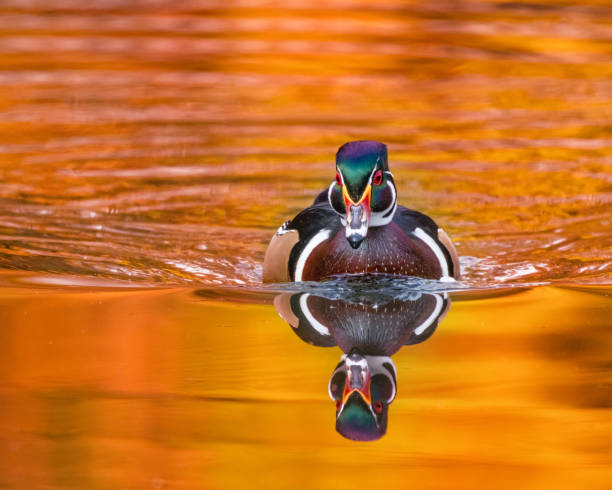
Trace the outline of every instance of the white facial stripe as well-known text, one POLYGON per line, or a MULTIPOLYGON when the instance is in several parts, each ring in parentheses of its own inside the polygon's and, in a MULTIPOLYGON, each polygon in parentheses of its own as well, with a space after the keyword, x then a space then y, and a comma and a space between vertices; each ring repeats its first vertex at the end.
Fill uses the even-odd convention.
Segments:
POLYGON ((333 209, 334 209, 332 205, 331 196, 333 189, 336 184, 336 182, 334 181, 332 181, 328 189, 327 197, 329 203, 332 208, 333 209))
POLYGON ((391 182, 389 185, 393 194, 392 204, 384 210, 380 212, 372 212, 371 216, 370 225, 374 227, 386 225, 392 221, 397 206, 396 191, 395 187, 391 182), (388 217, 383 217, 391 210, 392 210, 388 217))
POLYGON ((433 322, 436 318, 437 319, 443 307, 443 299, 438 295, 434 295, 436 300, 436 304, 434 310, 430 316, 420 325, 412 331, 418 336, 421 335, 433 322))
POLYGON ((303 272, 306 262, 309 256, 316 247, 324 241, 328 239, 331 233, 330 229, 321 229, 317 234, 313 236, 302 251, 299 257, 297 262, 294 277, 295 282, 302 280, 303 272))
MULTIPOLYGON (((330 398, 330 399, 335 400, 331 390, 333 377, 339 372, 340 372, 344 371, 344 367, 345 366, 341 365, 335 369, 330 378, 328 385, 328 394, 330 398)), ((341 359, 341 362, 344 358, 344 355, 341 359)))
MULTIPOLYGON (((368 226, 373 227, 383 226, 391 222, 394 216, 397 206, 397 195, 395 187, 391 182, 390 187, 393 194, 392 203, 384 210, 380 212, 372 212, 368 226), (390 214, 386 217, 383 217, 388 213, 390 214)), ((328 191, 328 200, 331 207, 331 194, 335 184, 334 180, 330 185, 328 191)), ((375 165, 370 175, 368 181, 369 185, 372 185, 373 177, 377 169, 375 165)), ((341 214, 342 225, 346 227, 346 214, 341 214)), ((341 171, 336 167, 337 172, 340 176, 343 186, 344 184, 344 178, 341 171)), ((360 233, 363 237, 366 234, 361 230, 350 233, 360 233)), ((393 178, 393 174, 389 171, 383 172, 393 178)), ((349 232, 347 229, 346 235, 348 238, 349 232)), ((378 164, 379 160, 375 163, 378 164)))
POLYGON ((313 317, 307 305, 307 301, 310 294, 307 293, 301 296, 299 301, 301 310, 309 323, 317 332, 323 335, 327 336, 331 335, 327 327, 326 327, 313 317))
MULTIPOLYGON (((344 213, 340 213, 336 210, 332 204, 331 196, 333 191, 334 187, 337 183, 334 179, 331 183, 328 189, 327 198, 328 196, 328 202, 330 206, 336 213, 340 215, 342 221, 342 225, 345 226, 346 224, 344 219, 346 215, 344 213)), ((343 176, 339 169, 337 168, 336 167, 337 172, 340 176, 342 184, 344 185, 344 181, 343 176)))
POLYGON ((436 243, 434 239, 430 236, 422 229, 417 227, 413 232, 414 235, 425 243, 434 253, 439 263, 442 273, 442 278, 449 276, 448 264, 445 256, 440 246, 436 243))
MULTIPOLYGON (((393 391, 390 397, 386 400, 387 404, 392 403, 396 395, 396 385, 395 380, 397 379, 397 375, 394 363, 390 357, 382 356, 363 356, 367 359, 367 363, 370 368, 371 376, 377 374, 381 374, 390 379, 393 391), (384 362, 389 363, 393 368, 395 379, 383 365, 384 362)), ((374 411, 372 406, 367 406, 373 418, 376 420, 378 416, 374 411)), ((339 417, 346 405, 343 405, 339 412, 335 416, 339 417)), ((330 398, 334 399, 331 392, 328 385, 328 393, 330 393, 330 398)))
MULTIPOLYGON (((386 356, 364 355, 365 361, 363 359, 356 363, 352 362, 346 354, 341 355, 341 361, 342 365, 337 368, 332 375, 332 378, 339 371, 346 371, 346 365, 358 365, 364 368, 363 363, 365 362, 370 371, 370 375, 373 376, 377 374, 381 374, 390 379, 393 391, 389 399, 385 400, 388 404, 392 403, 396 395, 396 389, 397 371, 395 366, 391 357, 386 356), (385 363, 390 365, 393 374, 390 373, 386 366, 384 366, 385 363)), ((334 399, 331 390, 331 382, 328 386, 328 393, 330 398, 334 399)), ((372 415, 376 420, 377 414, 373 411, 372 407, 368 407, 372 415)), ((344 405, 336 416, 337 417, 341 414, 344 409, 344 405)))
POLYGON ((397 378, 397 371, 391 357, 386 356, 382 356, 366 355, 367 362, 371 372, 371 376, 374 376, 376 374, 382 374, 386 376, 391 378, 393 389, 393 394, 387 402, 390 403, 394 400, 396 393, 396 385, 395 381, 397 378), (392 368, 395 378, 393 378, 387 369, 383 364, 388 363, 392 368))

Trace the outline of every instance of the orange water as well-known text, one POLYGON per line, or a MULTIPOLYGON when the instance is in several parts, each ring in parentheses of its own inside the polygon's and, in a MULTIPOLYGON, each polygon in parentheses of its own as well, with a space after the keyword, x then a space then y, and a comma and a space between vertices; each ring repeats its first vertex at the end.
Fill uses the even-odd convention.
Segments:
POLYGON ((333 156, 338 146, 350 139, 376 139, 387 143, 401 203, 432 215, 457 240, 469 284, 567 280, 608 282, 612 271, 612 138, 610 128, 612 11, 605 1, 541 2, 531 4, 487 2, 308 2, 308 6, 271 1, 211 2, 142 2, 53 0, 42 2, 6 1, 0 7, 0 166, 3 184, 0 189, 0 265, 9 268, 94 275, 150 283, 258 284, 265 245, 276 227, 308 204, 333 178, 333 156))
POLYGON ((388 434, 377 442, 359 443, 343 439, 334 430, 334 405, 327 397, 327 381, 341 353, 335 348, 317 348, 300 341, 269 304, 210 301, 187 289, 142 291, 38 289, 5 288, 0 291, 2 313, 0 381, 0 487, 9 488, 337 488, 371 487, 459 489, 508 488, 607 489, 610 482, 611 393, 610 386, 610 289, 536 288, 505 296, 457 298, 447 318, 427 342, 402 349, 394 358, 398 371, 398 397, 389 410, 388 434))
POLYGON ((607 1, 466 2, 318 1, 140 1, 6 0, 0 3, 0 282, 0 488, 381 488, 446 489, 503 488, 608 489, 612 480, 611 419, 612 135, 609 116, 612 93, 612 8, 607 1), (302 342, 272 308, 273 292, 260 289, 261 263, 269 236, 332 181, 334 152, 346 140, 367 138, 387 142, 401 204, 429 213, 455 239, 465 273, 448 315, 430 339, 393 355, 398 371, 398 396, 390 407, 388 434, 376 443, 349 442, 334 432, 334 407, 327 395, 327 381, 342 352, 337 347, 317 348, 302 342))

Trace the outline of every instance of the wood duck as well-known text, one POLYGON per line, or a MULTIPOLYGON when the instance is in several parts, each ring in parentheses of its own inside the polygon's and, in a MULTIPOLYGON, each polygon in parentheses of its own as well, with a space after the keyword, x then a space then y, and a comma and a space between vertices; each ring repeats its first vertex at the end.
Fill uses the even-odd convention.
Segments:
POLYGON ((373 141, 352 141, 341 146, 336 155, 336 176, 327 189, 319 194, 312 205, 281 226, 274 235, 265 254, 263 272, 263 282, 317 281, 339 274, 362 274, 382 273, 406 275, 445 280, 459 279, 460 274, 458 258, 454 245, 446 233, 428 216, 397 204, 397 193, 393 176, 389 170, 386 145, 373 141))
POLYGON ((378 439, 386 433, 389 407, 395 398, 397 389, 397 372, 391 356, 403 346, 422 342, 430 337, 449 310, 451 302, 447 294, 413 293, 410 298, 396 298, 384 301, 371 297, 362 297, 355 300, 341 299, 332 299, 308 293, 285 293, 275 297, 274 304, 280 315, 303 341, 316 346, 328 347, 338 345, 344 353, 329 379, 328 390, 329 395, 336 405, 336 430, 346 438, 359 441, 369 441, 378 439))

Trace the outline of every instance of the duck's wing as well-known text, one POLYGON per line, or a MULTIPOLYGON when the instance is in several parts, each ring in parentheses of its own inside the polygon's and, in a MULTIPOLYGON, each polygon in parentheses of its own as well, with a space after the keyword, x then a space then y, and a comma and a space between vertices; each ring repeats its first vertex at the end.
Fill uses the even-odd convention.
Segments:
POLYGON ((318 298, 307 293, 284 293, 274 297, 274 306, 279 314, 292 328, 295 334, 308 344, 320 347, 326 347, 335 346, 336 342, 331 333, 332 328, 328 328, 325 315, 322 315, 320 311, 312 310, 313 305, 308 303, 310 299, 316 299, 318 298))
POLYGON ((289 268, 289 260, 292 249, 299 242, 299 232, 295 229, 287 229, 291 221, 287 221, 279 228, 272 238, 265 253, 263 268, 263 275, 262 279, 264 283, 277 283, 290 281, 289 268))
POLYGON ((458 254, 454 245, 452 241, 446 232, 442 228, 438 228, 437 235, 438 233, 438 239, 444 246, 450 255, 453 266, 453 276, 455 280, 460 280, 461 276, 459 258, 458 254))
MULTIPOLYGON (((339 216, 326 201, 326 202, 312 206, 300 212, 288 225, 290 229, 296 229, 299 233, 299 241, 292 249, 289 259, 288 267, 290 276, 290 280, 295 280, 296 272, 300 265, 304 265, 309 255, 317 245, 324 241, 332 239, 342 227, 341 220, 339 216)), ((297 281, 302 276, 299 273, 297 281)))
POLYGON ((449 275, 458 281, 460 278, 460 267, 458 255, 454 245, 447 233, 434 222, 431 218, 424 214, 414 210, 406 208, 399 205, 393 219, 393 220, 404 232, 419 235, 424 238, 426 234, 432 240, 426 239, 425 241, 437 257, 441 252, 449 267, 449 275))
POLYGON ((330 234, 338 230, 341 226, 340 219, 325 199, 325 201, 305 209, 291 220, 284 223, 276 232, 272 238, 264 257, 263 274, 263 282, 288 282, 293 280, 290 270, 294 269, 300 255, 313 236, 322 230, 329 230, 330 234))
POLYGON ((415 308, 413 315, 413 323, 409 335, 402 340, 404 345, 413 345, 423 342, 433 335, 438 326, 446 316, 451 306, 451 300, 447 293, 443 294, 422 294, 416 302, 420 301, 419 308, 415 308))

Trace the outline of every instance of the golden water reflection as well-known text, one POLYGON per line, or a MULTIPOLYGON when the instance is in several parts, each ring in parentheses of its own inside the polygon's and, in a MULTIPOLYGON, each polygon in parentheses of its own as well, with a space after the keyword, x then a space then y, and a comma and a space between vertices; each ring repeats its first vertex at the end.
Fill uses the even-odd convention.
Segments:
POLYGON ((488 0, 449 2, 314 0, 307 5, 273 0, 167 0, 145 1, 3 0, 0 9, 0 269, 15 271, 17 282, 0 276, 0 488, 158 488, 343 488, 509 488, 608 489, 612 480, 610 440, 610 280, 612 272, 612 148, 610 133, 612 7, 604 0, 507 2, 488 0), (333 178, 333 153, 344 141, 371 138, 388 143, 400 203, 431 215, 456 240, 466 283, 479 288, 541 282, 558 285, 503 296, 478 292, 452 294, 453 308, 430 339, 394 352, 399 394, 389 411, 388 433, 376 442, 361 444, 339 436, 326 386, 343 350, 312 348, 275 313, 272 295, 252 290, 201 292, 216 285, 259 287, 264 249, 277 226, 306 206, 333 178))
POLYGON ((300 340, 270 304, 212 301, 187 289, 132 291, 4 287, 0 292, 2 318, 0 364, 0 488, 252 488, 254 478, 262 488, 348 488, 358 484, 376 487, 382 482, 398 487, 471 489, 485 484, 499 488, 606 489, 610 480, 610 334, 612 306, 608 290, 595 288, 584 291, 541 287, 503 296, 467 298, 458 294, 441 328, 426 342, 401 349, 393 357, 398 373, 398 396, 389 413, 389 432, 379 441, 367 444, 346 440, 334 431, 333 408, 326 391, 331 368, 338 362, 339 348, 315 349, 300 340))

